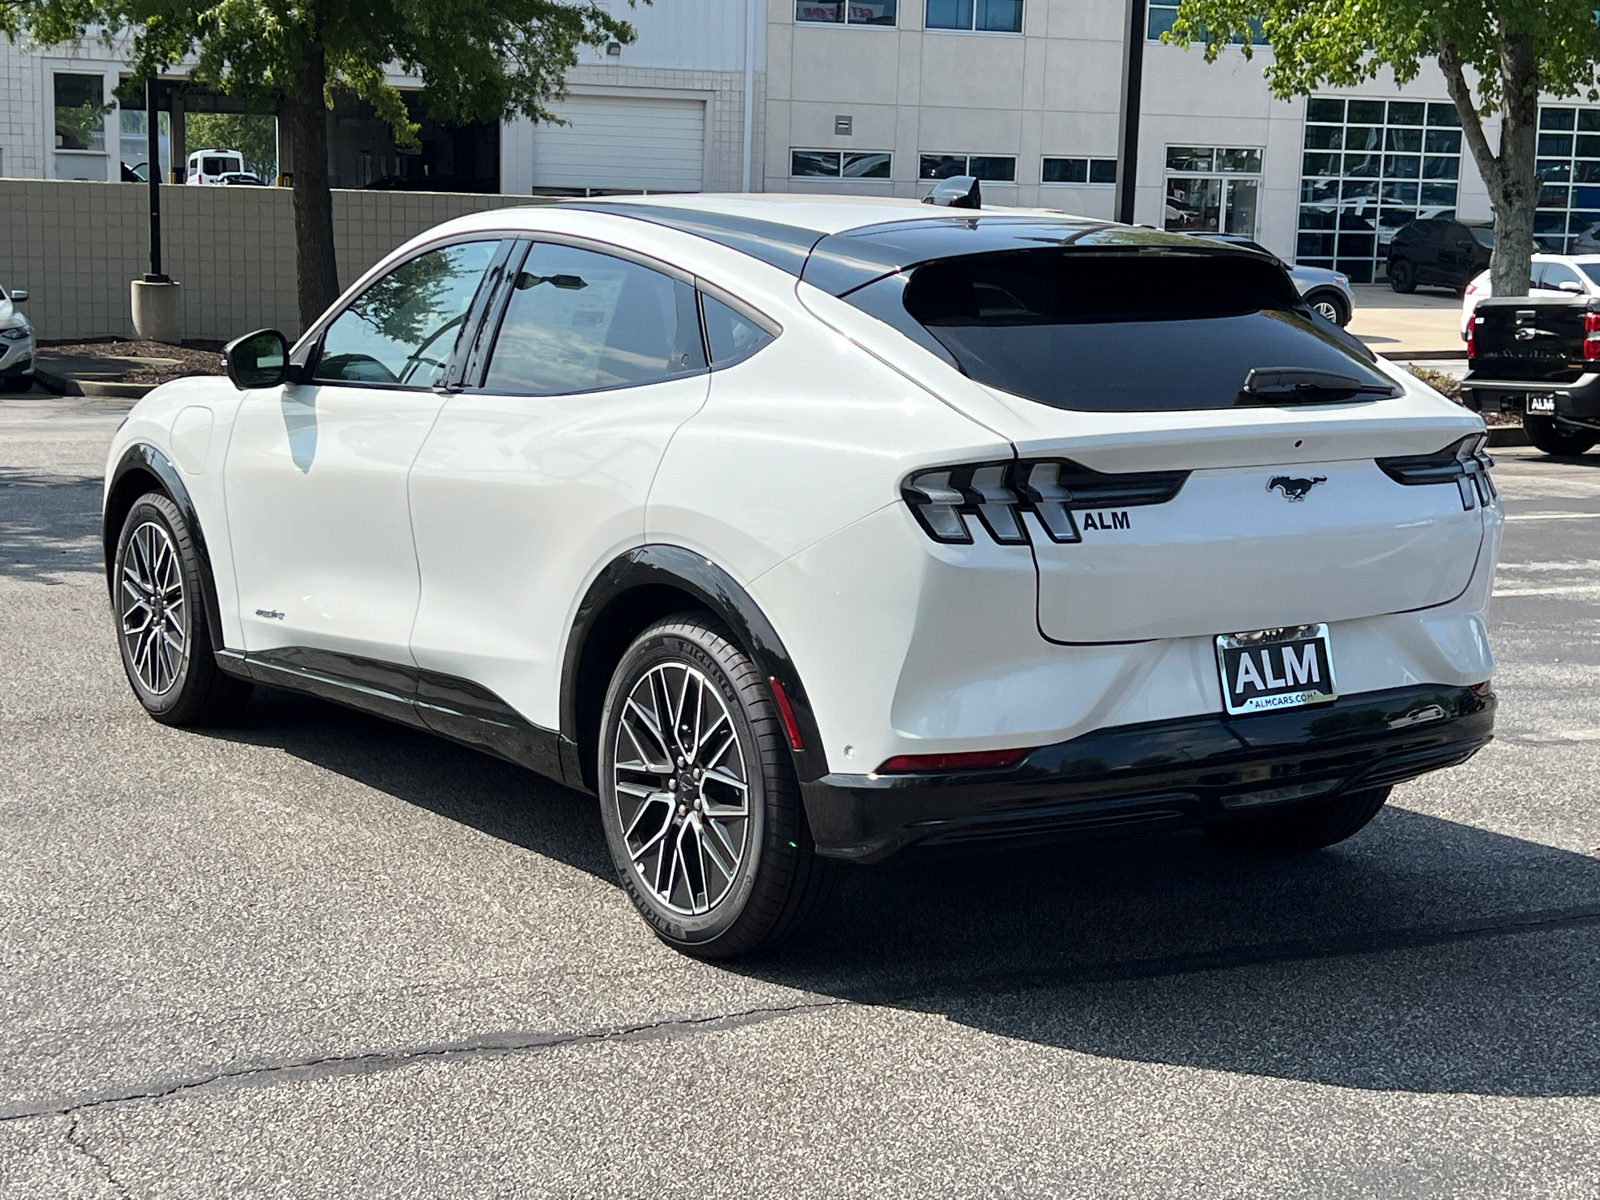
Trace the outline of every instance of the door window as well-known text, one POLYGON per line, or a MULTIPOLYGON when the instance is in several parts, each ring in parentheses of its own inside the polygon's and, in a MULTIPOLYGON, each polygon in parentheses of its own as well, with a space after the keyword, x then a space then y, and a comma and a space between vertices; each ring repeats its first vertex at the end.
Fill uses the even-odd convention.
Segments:
POLYGON ((1544 267, 1539 286, 1548 290, 1559 290, 1564 283, 1578 285, 1579 290, 1586 291, 1582 286, 1582 282, 1575 271, 1563 264, 1557 263, 1546 263, 1544 267))
POLYGON ((333 321, 326 331, 313 378, 325 382, 345 382, 422 389, 441 383, 482 277, 497 251, 498 240, 458 243, 410 259, 374 282, 333 321))
POLYGON ((1164 227, 1170 231, 1200 233, 1228 233, 1251 237, 1255 234, 1262 167, 1262 151, 1248 148, 1168 146, 1164 227))
POLYGON ((536 243, 530 250, 514 283, 483 385, 486 390, 535 395, 555 395, 648 384, 706 369, 693 288, 654 270, 615 257, 573 247, 536 243))

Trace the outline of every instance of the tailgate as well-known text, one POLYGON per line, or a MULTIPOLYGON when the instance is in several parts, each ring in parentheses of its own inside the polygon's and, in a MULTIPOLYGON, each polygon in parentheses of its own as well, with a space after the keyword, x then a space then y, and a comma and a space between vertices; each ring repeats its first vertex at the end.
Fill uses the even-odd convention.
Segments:
POLYGON ((1470 352, 1473 378, 1562 382, 1574 381, 1584 369, 1584 346, 1589 303, 1586 299, 1558 300, 1509 297, 1488 299, 1478 304, 1472 324, 1470 352))

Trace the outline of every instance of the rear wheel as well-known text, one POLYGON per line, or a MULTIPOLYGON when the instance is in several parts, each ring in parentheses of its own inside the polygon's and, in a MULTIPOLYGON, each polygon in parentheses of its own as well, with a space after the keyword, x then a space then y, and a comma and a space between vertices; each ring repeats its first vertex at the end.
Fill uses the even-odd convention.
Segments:
POLYGON ((203 609, 201 567, 190 530, 177 506, 167 496, 152 492, 137 499, 124 522, 113 566, 113 608, 118 624, 118 640, 125 672, 139 702, 156 721, 173 725, 205 725, 225 720, 241 708, 253 686, 224 674, 217 665, 211 631, 203 609))
POLYGON ((1351 314, 1343 297, 1335 291, 1313 292, 1308 298, 1311 307, 1325 318, 1342 328, 1349 322, 1351 314))
POLYGON ((681 951, 707 958, 729 958, 764 948, 795 932, 821 906, 837 866, 816 856, 781 722, 762 674, 723 629, 701 614, 686 613, 663 620, 643 632, 625 652, 613 676, 603 708, 598 759, 602 814, 608 845, 624 889, 657 936, 681 951))
POLYGON ((1248 853, 1276 855, 1300 853, 1335 844, 1351 837, 1368 823, 1384 805, 1391 791, 1385 787, 1348 792, 1325 800, 1296 805, 1284 811, 1258 814, 1208 828, 1206 832, 1213 842, 1228 849, 1248 853))
POLYGON ((1583 454, 1600 440, 1600 432, 1559 422, 1553 418, 1540 416, 1523 416, 1523 427, 1533 445, 1545 453, 1554 456, 1571 456, 1583 454))
POLYGON ((1414 264, 1407 259, 1397 258, 1389 263, 1388 272, 1392 289, 1397 293, 1408 294, 1414 292, 1416 285, 1416 273, 1414 264))

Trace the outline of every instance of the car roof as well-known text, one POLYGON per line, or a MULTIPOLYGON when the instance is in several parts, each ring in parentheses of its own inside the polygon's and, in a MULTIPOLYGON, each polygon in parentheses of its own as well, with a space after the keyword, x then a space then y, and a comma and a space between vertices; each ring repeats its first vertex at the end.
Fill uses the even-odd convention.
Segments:
POLYGON ((748 254, 837 296, 921 262, 960 255, 1040 248, 1044 245, 1125 249, 1160 247, 1183 253, 1252 254, 1248 249, 1046 209, 999 208, 957 209, 900 198, 785 194, 699 194, 562 201, 557 207, 628 217, 689 233, 748 254))

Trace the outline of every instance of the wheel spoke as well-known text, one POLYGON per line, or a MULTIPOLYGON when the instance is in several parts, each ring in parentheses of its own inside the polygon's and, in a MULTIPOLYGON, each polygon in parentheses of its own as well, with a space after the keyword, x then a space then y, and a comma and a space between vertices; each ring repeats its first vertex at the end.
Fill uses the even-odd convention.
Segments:
POLYGON ((131 672, 146 689, 159 696, 177 684, 186 654, 187 626, 182 563, 169 531, 153 521, 145 521, 129 535, 118 574, 121 581, 119 604, 125 655, 131 672))

